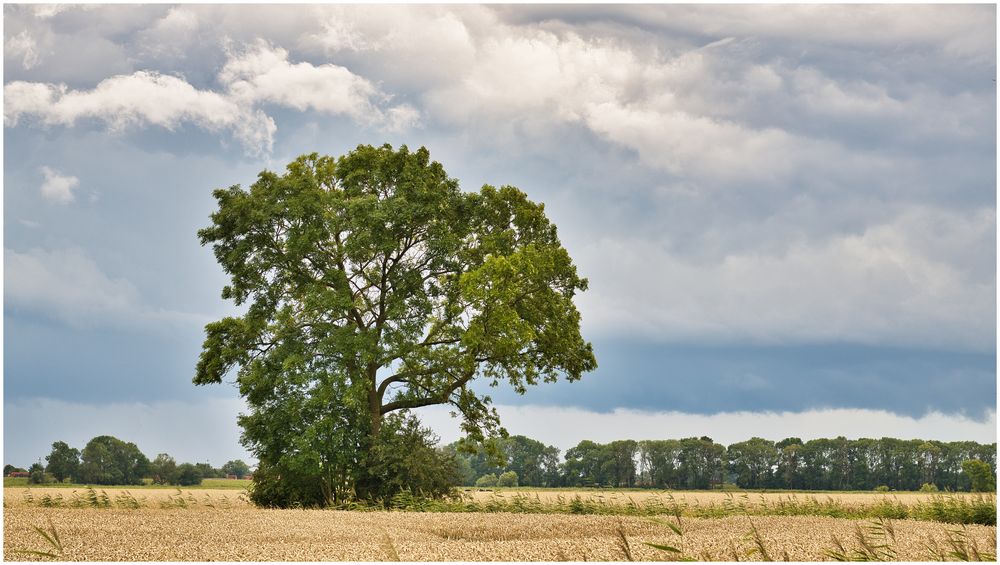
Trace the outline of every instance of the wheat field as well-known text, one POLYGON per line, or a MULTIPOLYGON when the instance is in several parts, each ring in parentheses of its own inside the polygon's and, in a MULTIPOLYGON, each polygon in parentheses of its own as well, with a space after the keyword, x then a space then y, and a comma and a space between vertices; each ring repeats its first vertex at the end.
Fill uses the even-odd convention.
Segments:
MULTIPOLYGON (((59 560, 110 561, 224 560, 229 561, 539 561, 583 561, 668 560, 682 555, 700 560, 764 560, 752 531, 754 527, 769 559, 808 561, 829 559, 823 552, 835 547, 834 535, 849 551, 855 547, 856 525, 868 526, 866 522, 820 517, 731 517, 719 519, 682 519, 680 536, 664 524, 641 518, 602 516, 372 512, 317 510, 270 510, 242 507, 227 509, 141 509, 137 510, 45 508, 20 505, 4 509, 4 560, 33 560, 47 557, 16 552, 22 550, 53 552, 53 547, 31 526, 56 529, 60 541, 59 560), (677 548, 680 554, 647 547, 646 542, 677 548)), ((944 524, 906 520, 893 522, 895 559, 906 561, 929 560, 934 547, 947 549, 947 529, 944 524)), ((968 526, 961 529, 969 543, 990 551, 995 544, 996 527, 968 526)))
MULTIPOLYGON (((962 526, 915 520, 872 521, 816 516, 766 516, 732 515, 713 519, 666 515, 660 517, 507 513, 475 513, 257 509, 233 491, 161 489, 130 492, 122 488, 87 491, 34 488, 4 491, 4 559, 9 560, 157 561, 178 560, 209 561, 559 561, 677 560, 683 558, 720 561, 829 560, 838 552, 847 557, 862 555, 876 545, 875 556, 890 560, 913 561, 948 558, 957 546, 973 556, 995 556, 996 526, 962 526), (677 551, 654 548, 646 544, 668 546, 677 551), (83 506, 89 501, 99 507, 83 506)), ((720 504, 717 493, 670 493, 674 500, 689 504, 720 504)), ((882 495, 830 494, 831 498, 848 496, 851 504, 877 503, 882 495)), ((613 498, 623 493, 577 493, 613 498)))

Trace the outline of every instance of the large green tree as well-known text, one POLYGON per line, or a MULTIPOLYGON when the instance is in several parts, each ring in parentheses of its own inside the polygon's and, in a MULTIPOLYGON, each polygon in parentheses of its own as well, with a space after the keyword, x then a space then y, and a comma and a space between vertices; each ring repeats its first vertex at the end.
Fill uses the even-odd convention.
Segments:
POLYGON ((76 482, 88 484, 113 485, 135 485, 142 484, 142 478, 148 474, 150 469, 150 462, 134 443, 126 442, 111 436, 98 436, 89 441, 82 451, 76 482))
POLYGON ((76 475, 80 462, 80 451, 75 448, 70 448, 65 442, 57 441, 52 444, 52 451, 46 458, 46 466, 45 471, 51 473, 59 483, 63 482, 65 479, 76 475))
POLYGON ((503 432, 489 397, 475 392, 470 384, 478 378, 492 385, 507 381, 519 394, 540 381, 575 380, 597 366, 592 349, 580 334, 580 317, 572 298, 586 287, 542 208, 513 186, 484 186, 477 192, 464 192, 424 148, 414 151, 363 145, 337 159, 310 154, 293 161, 282 176, 265 170, 248 190, 237 186, 214 192, 218 205, 210 226, 199 232, 202 244, 210 245, 230 280, 222 295, 245 307, 245 314, 209 324, 194 383, 219 383, 232 369, 250 409, 241 420, 245 442, 261 462, 257 476, 308 478, 330 503, 349 490, 370 492, 381 479, 364 476, 378 445, 384 418, 393 413, 436 404, 451 404, 463 419, 462 427, 471 439, 479 442, 503 432))

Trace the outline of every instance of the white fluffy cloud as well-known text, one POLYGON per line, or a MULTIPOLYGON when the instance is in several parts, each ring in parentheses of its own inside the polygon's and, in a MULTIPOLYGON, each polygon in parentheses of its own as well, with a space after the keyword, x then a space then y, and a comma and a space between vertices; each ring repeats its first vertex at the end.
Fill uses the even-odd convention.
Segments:
POLYGON ((219 93, 197 89, 181 78, 147 71, 140 71, 129 75, 120 75, 103 80, 92 90, 72 90, 63 85, 15 81, 4 85, 4 120, 6 125, 16 126, 23 117, 36 117, 44 125, 72 126, 79 121, 94 120, 104 123, 114 131, 151 125, 173 130, 186 123, 214 132, 229 131, 252 153, 270 152, 276 127, 273 120, 261 111, 248 108, 219 93))
MULTIPOLYGON (((932 412, 916 419, 880 410, 854 409, 830 409, 795 412, 725 412, 714 414, 699 414, 618 409, 610 412, 597 412, 576 408, 530 405, 515 406, 501 405, 497 408, 504 426, 512 435, 524 435, 559 448, 564 452, 585 439, 603 443, 624 439, 644 440, 708 436, 725 445, 757 437, 778 441, 791 436, 805 440, 843 436, 852 439, 867 437, 893 437, 903 439, 934 439, 944 441, 975 441, 992 444, 997 438, 996 411, 973 418, 932 412)), ((459 420, 451 417, 446 407, 437 406, 420 409, 418 413, 423 422, 440 436, 442 443, 449 443, 460 438, 459 420)))
POLYGON ((310 111, 332 115, 345 115, 364 125, 387 125, 402 128, 414 123, 417 110, 404 104, 388 108, 391 115, 387 116, 378 105, 387 97, 369 81, 338 65, 326 64, 316 66, 309 63, 289 63, 287 50, 272 46, 262 40, 242 52, 231 52, 228 61, 219 74, 219 81, 225 85, 231 98, 245 105, 269 103, 303 112, 310 111))
POLYGON ((187 123, 214 133, 228 131, 252 155, 268 154, 272 150, 276 125, 260 106, 271 104, 300 111, 313 111, 333 115, 345 115, 364 125, 394 131, 410 128, 419 121, 419 112, 407 104, 390 104, 390 98, 370 82, 342 67, 330 64, 315 66, 309 63, 290 64, 287 50, 259 41, 242 52, 233 51, 218 76, 224 91, 198 89, 182 78, 150 71, 143 71, 107 78, 89 90, 73 90, 62 84, 13 81, 4 85, 4 125, 15 126, 24 119, 35 118, 43 125, 71 126, 87 120, 101 121, 113 131, 149 126, 175 130, 187 123))
POLYGON ((67 323, 79 328, 106 327, 134 328, 149 331, 202 326, 208 319, 202 316, 159 309, 146 304, 135 285, 123 278, 108 276, 96 262, 79 249, 61 249, 53 250, 31 249, 26 252, 20 252, 7 248, 4 253, 4 296, 5 306, 38 313, 67 323))
POLYGON ((67 204, 75 200, 75 196, 73 191, 79 184, 79 179, 74 176, 65 176, 47 166, 40 168, 45 180, 40 188, 42 196, 48 200, 60 204, 67 204))

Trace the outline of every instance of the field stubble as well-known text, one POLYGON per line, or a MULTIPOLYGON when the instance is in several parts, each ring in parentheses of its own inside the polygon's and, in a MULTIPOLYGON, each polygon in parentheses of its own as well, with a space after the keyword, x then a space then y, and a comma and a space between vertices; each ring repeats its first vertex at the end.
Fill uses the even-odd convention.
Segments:
MULTIPOLYGON (((142 561, 184 560, 271 561, 376 561, 400 559, 406 561, 559 561, 626 560, 621 538, 625 539, 633 560, 668 560, 678 555, 648 547, 646 543, 669 545, 698 560, 760 560, 746 515, 715 519, 684 519, 682 539, 665 526, 644 518, 537 514, 473 514, 307 510, 271 510, 237 507, 228 510, 94 509, 47 508, 18 506, 7 508, 4 515, 4 559, 33 559, 38 557, 11 552, 16 549, 50 550, 32 526, 46 527, 49 522, 58 530, 62 546, 61 560, 119 560, 142 561)), ((826 559, 824 552, 832 547, 831 536, 838 536, 850 549, 857 521, 822 517, 752 517, 753 522, 771 558, 810 561, 826 559)), ((894 522, 896 559, 911 561, 929 559, 929 545, 944 543, 943 524, 906 520, 894 522)), ((965 526, 965 535, 982 549, 995 544, 996 527, 965 526)))
MULTIPOLYGON (((271 510, 254 508, 232 491, 202 491, 105 489, 90 491, 34 488, 4 490, 4 558, 9 559, 40 559, 44 556, 13 552, 17 550, 53 551, 35 527, 48 531, 50 521, 60 537, 59 560, 189 560, 270 561, 303 560, 369 561, 391 560, 418 561, 503 561, 668 560, 688 557, 700 560, 740 560, 785 559, 809 561, 829 559, 838 539, 848 556, 862 549, 857 540, 858 527, 866 531, 874 522, 824 516, 767 516, 736 512, 722 517, 694 517, 665 514, 660 517, 493 512, 386 512, 323 510, 271 510), (655 549, 647 543, 676 548, 681 553, 655 549), (669 526, 681 522, 681 536, 669 526), (121 506, 131 498, 139 504, 121 506), (71 501, 85 501, 73 508, 71 501)), ((962 536, 964 544, 995 553, 996 526, 959 525, 913 520, 891 520, 893 560, 930 560, 949 551, 948 537, 962 536)), ((477 504, 486 504, 498 497, 525 496, 541 502, 545 496, 576 496, 611 505, 641 504, 635 496, 669 496, 665 502, 676 508, 724 507, 736 498, 714 493, 562 492, 470 493, 468 497, 483 497, 477 504)), ((854 506, 879 503, 886 495, 831 494, 829 498, 854 506)), ((781 495, 748 494, 741 502, 748 508, 755 504, 781 505, 781 495)), ((916 495, 902 495, 900 504, 922 504, 928 501, 916 495)))

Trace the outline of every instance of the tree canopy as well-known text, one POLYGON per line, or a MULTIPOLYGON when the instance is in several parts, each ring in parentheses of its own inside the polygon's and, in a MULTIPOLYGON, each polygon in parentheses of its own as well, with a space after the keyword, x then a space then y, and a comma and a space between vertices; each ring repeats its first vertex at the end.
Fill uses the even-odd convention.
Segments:
POLYGON ((80 461, 80 451, 75 448, 70 448, 69 445, 61 441, 57 441, 52 444, 52 451, 46 458, 47 464, 45 470, 53 475, 57 482, 62 482, 67 478, 73 477, 77 474, 80 461))
MULTIPOLYGON (((339 158, 305 155, 290 163, 282 176, 265 170, 248 190, 237 186, 213 192, 219 205, 210 226, 198 232, 203 245, 210 245, 230 281, 221 294, 246 308, 246 313, 209 324, 194 383, 219 383, 232 370, 251 411, 241 418, 245 444, 260 460, 257 478, 296 475, 317 483, 327 504, 350 492, 369 493, 384 481, 365 476, 365 468, 372 468, 383 421, 389 414, 436 404, 451 404, 462 418, 462 428, 475 443, 504 433, 489 397, 476 392, 470 384, 478 378, 494 386, 504 381, 520 393, 541 381, 576 380, 597 366, 591 345, 582 338, 574 296, 587 288, 543 209, 514 186, 484 186, 477 192, 464 192, 425 149, 361 146, 339 158)), ((401 423, 396 428, 414 433, 412 427, 401 423)))
POLYGON ((149 472, 150 462, 134 443, 126 442, 111 436, 98 436, 89 441, 81 452, 81 463, 78 468, 77 482, 104 485, 135 485, 142 484, 142 480, 149 472))

